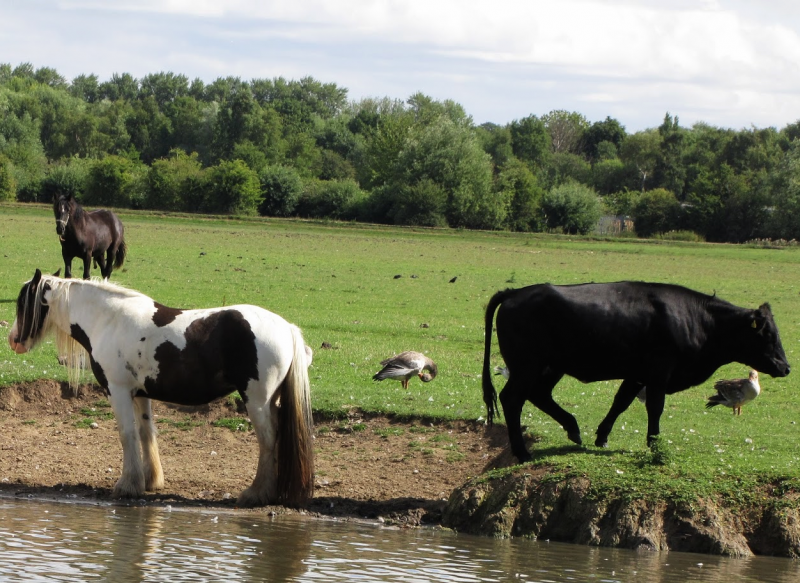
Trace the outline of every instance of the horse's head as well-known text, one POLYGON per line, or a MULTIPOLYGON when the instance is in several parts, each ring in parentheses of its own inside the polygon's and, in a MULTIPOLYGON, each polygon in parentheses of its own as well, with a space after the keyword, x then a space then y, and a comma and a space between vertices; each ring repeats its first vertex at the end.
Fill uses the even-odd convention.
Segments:
POLYGON ((74 196, 70 193, 65 195, 64 194, 58 195, 54 197, 54 204, 53 208, 56 221, 56 231, 61 241, 64 241, 64 236, 74 207, 75 201, 74 196))
POLYGON ((11 348, 16 354, 22 354, 30 350, 44 334, 49 307, 45 298, 45 292, 51 288, 47 281, 42 281, 42 273, 38 268, 32 280, 24 284, 18 296, 17 303, 16 317, 8 337, 8 341, 11 348))

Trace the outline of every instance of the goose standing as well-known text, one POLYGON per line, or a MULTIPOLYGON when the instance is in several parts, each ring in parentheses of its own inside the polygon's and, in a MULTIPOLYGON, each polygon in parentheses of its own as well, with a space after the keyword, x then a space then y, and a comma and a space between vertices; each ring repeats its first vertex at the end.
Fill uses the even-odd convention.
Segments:
POLYGON ((421 353, 413 351, 406 351, 392 357, 381 361, 382 369, 371 378, 376 381, 381 381, 385 379, 393 379, 400 380, 404 389, 407 389, 410 378, 416 375, 424 382, 429 382, 438 374, 438 366, 429 358, 421 353))
POLYGON ((723 405, 732 408, 734 415, 740 415, 743 404, 753 400, 759 395, 761 390, 758 379, 758 372, 755 370, 751 370, 747 379, 738 379, 722 380, 716 381, 714 387, 718 394, 710 396, 705 408, 709 408, 719 405, 723 405))

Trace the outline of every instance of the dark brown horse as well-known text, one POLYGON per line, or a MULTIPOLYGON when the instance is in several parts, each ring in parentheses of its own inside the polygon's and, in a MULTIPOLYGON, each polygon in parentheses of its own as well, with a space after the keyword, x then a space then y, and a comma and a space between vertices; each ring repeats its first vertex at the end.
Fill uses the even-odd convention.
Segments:
POLYGON ((120 268, 123 264, 126 255, 127 247, 125 242, 123 225, 117 216, 110 211, 102 209, 88 212, 83 209, 71 194, 55 196, 53 209, 56 221, 56 231, 60 239, 65 267, 65 277, 70 279, 72 258, 79 257, 84 261, 83 279, 89 279, 91 263, 94 259, 95 267, 99 265, 103 279, 109 279, 114 268, 120 268))

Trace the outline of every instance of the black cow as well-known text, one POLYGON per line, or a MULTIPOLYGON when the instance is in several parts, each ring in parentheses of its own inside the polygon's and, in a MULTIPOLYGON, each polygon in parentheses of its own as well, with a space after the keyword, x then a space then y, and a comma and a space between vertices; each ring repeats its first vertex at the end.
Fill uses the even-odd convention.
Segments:
POLYGON ((488 303, 485 314, 485 348, 483 372, 483 393, 490 424, 498 404, 489 366, 494 314, 497 309, 496 325, 499 347, 509 373, 509 380, 499 395, 506 419, 512 452, 521 462, 531 459, 523 440, 520 421, 523 404, 528 400, 561 424, 573 442, 582 443, 576 419, 553 400, 552 391, 564 374, 584 382, 623 379, 609 412, 598 428, 596 445, 604 446, 618 416, 627 409, 642 388, 647 386, 648 444, 657 436, 666 396, 703 383, 720 367, 731 362, 739 362, 773 376, 787 376, 790 370, 769 305, 765 303, 756 310, 737 307, 715 296, 710 296, 676 285, 639 282, 618 282, 559 286, 542 284, 497 292, 488 303))

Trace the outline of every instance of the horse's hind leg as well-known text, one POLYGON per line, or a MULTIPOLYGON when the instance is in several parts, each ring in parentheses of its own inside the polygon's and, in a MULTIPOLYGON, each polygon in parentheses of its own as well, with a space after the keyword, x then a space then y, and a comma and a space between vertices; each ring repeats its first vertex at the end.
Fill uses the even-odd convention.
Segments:
MULTIPOLYGON (((247 411, 255 431, 259 447, 259 458, 255 477, 250 487, 241 492, 237 500, 237 506, 244 507, 262 506, 276 501, 277 497, 277 465, 276 452, 278 421, 277 392, 273 393, 272 399, 267 400, 265 394, 254 399, 254 395, 248 390, 247 411)), ((257 391, 251 391, 261 393, 265 389, 260 386, 257 391)))
POLYGON ((130 497, 141 496, 145 490, 145 483, 140 452, 139 437, 135 424, 133 400, 127 388, 110 386, 109 389, 111 405, 114 412, 123 449, 123 458, 122 475, 114 486, 113 493, 114 497, 130 497))
POLYGON ((110 273, 112 265, 111 258, 111 253, 109 250, 108 254, 108 258, 103 254, 99 254, 96 258, 95 263, 100 267, 101 275, 103 279, 107 279, 110 277, 110 273))
POLYGON ((143 462, 143 468, 145 487, 147 491, 154 491, 162 489, 164 485, 163 472, 156 437, 157 433, 152 415, 150 399, 143 397, 135 397, 134 402, 135 414, 139 429, 143 462))

